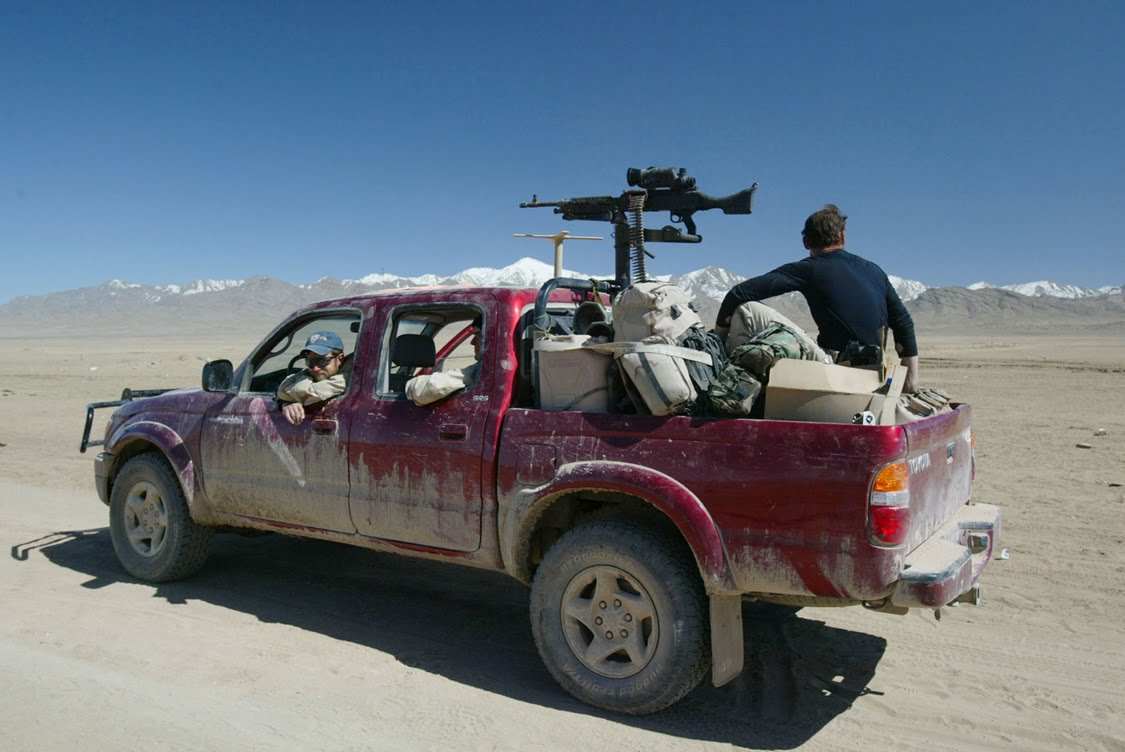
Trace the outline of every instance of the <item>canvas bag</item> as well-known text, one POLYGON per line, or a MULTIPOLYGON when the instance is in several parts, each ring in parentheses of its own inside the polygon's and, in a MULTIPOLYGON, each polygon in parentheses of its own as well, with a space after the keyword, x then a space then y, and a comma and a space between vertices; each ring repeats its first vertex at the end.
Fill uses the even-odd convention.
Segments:
POLYGON ((740 346, 748 343, 760 335, 773 323, 781 323, 801 335, 806 346, 812 353, 814 360, 821 359, 825 362, 831 362, 831 358, 803 328, 775 309, 763 303, 752 301, 739 306, 732 315, 726 342, 727 351, 731 352, 740 346))
POLYGON ((713 361, 709 354, 692 349, 676 346, 671 338, 652 336, 641 342, 621 342, 587 345, 592 350, 613 353, 616 366, 625 383, 626 389, 638 412, 661 416, 690 413, 699 397, 687 366, 688 361, 697 361, 710 367, 713 361))
POLYGON ((768 326, 748 342, 735 348, 730 354, 729 362, 746 370, 761 381, 766 382, 770 370, 777 361, 786 358, 809 360, 815 359, 805 337, 790 327, 780 322, 775 322, 768 326))
POLYGON ((699 316, 691 306, 690 300, 684 288, 666 282, 638 282, 620 292, 613 304, 614 340, 620 342, 638 342, 655 335, 675 340, 694 326, 703 326, 699 316))

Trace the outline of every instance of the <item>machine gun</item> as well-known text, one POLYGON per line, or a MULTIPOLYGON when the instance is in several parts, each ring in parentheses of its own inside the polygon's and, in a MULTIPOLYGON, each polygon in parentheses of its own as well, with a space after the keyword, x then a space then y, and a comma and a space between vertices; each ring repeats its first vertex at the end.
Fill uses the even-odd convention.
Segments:
POLYGON ((536 194, 530 202, 519 204, 521 208, 551 207, 566 220, 606 221, 614 224, 615 262, 615 283, 619 289, 647 279, 644 256, 653 257, 644 247, 645 242, 699 243, 702 239, 694 223, 694 212, 718 208, 726 214, 751 214, 756 182, 749 188, 727 196, 715 197, 696 191, 696 179, 688 175, 686 169, 649 167, 645 169, 631 168, 627 169, 627 184, 634 187, 617 196, 582 197, 540 203, 536 194), (655 230, 644 229, 643 212, 668 211, 671 222, 683 224, 687 232, 671 225, 655 230))

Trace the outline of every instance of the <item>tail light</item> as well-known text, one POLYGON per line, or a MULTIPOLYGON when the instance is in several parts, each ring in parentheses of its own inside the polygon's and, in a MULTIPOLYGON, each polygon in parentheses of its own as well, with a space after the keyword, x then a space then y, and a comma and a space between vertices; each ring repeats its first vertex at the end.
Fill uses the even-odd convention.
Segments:
POLYGON ((975 481, 975 431, 970 427, 969 432, 970 455, 971 461, 971 471, 970 480, 975 481))
POLYGON ((909 467, 904 459, 886 465, 878 472, 872 485, 869 502, 868 526, 869 538, 872 543, 882 546, 897 546, 903 544, 908 537, 910 521, 909 467))

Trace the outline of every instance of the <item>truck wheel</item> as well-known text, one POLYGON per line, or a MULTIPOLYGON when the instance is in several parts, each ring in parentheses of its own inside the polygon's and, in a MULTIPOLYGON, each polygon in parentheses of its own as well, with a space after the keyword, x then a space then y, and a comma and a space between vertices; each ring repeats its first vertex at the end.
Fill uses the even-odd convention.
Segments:
POLYGON ((116 555, 126 571, 137 578, 151 582, 165 582, 189 576, 198 570, 207 558, 211 535, 211 530, 192 521, 178 480, 165 460, 154 454, 142 454, 128 461, 114 482, 110 507, 110 532, 116 555))
POLYGON ((534 577, 531 596, 531 622, 536 645, 550 673, 566 691, 584 702, 603 709, 637 715, 655 712, 671 705, 697 686, 709 668, 709 633, 704 589, 690 552, 649 527, 621 519, 591 522, 568 532, 549 549, 534 577))

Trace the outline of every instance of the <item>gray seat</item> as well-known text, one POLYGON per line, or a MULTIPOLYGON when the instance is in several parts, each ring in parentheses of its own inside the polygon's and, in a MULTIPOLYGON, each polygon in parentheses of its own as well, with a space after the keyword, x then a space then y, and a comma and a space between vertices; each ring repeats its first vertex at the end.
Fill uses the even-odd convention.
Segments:
POLYGON ((412 376, 415 368, 433 368, 436 362, 436 351, 433 339, 427 336, 419 334, 404 334, 398 336, 394 341, 392 349, 392 366, 397 366, 399 371, 390 373, 389 388, 394 392, 404 392, 406 383, 412 376))

